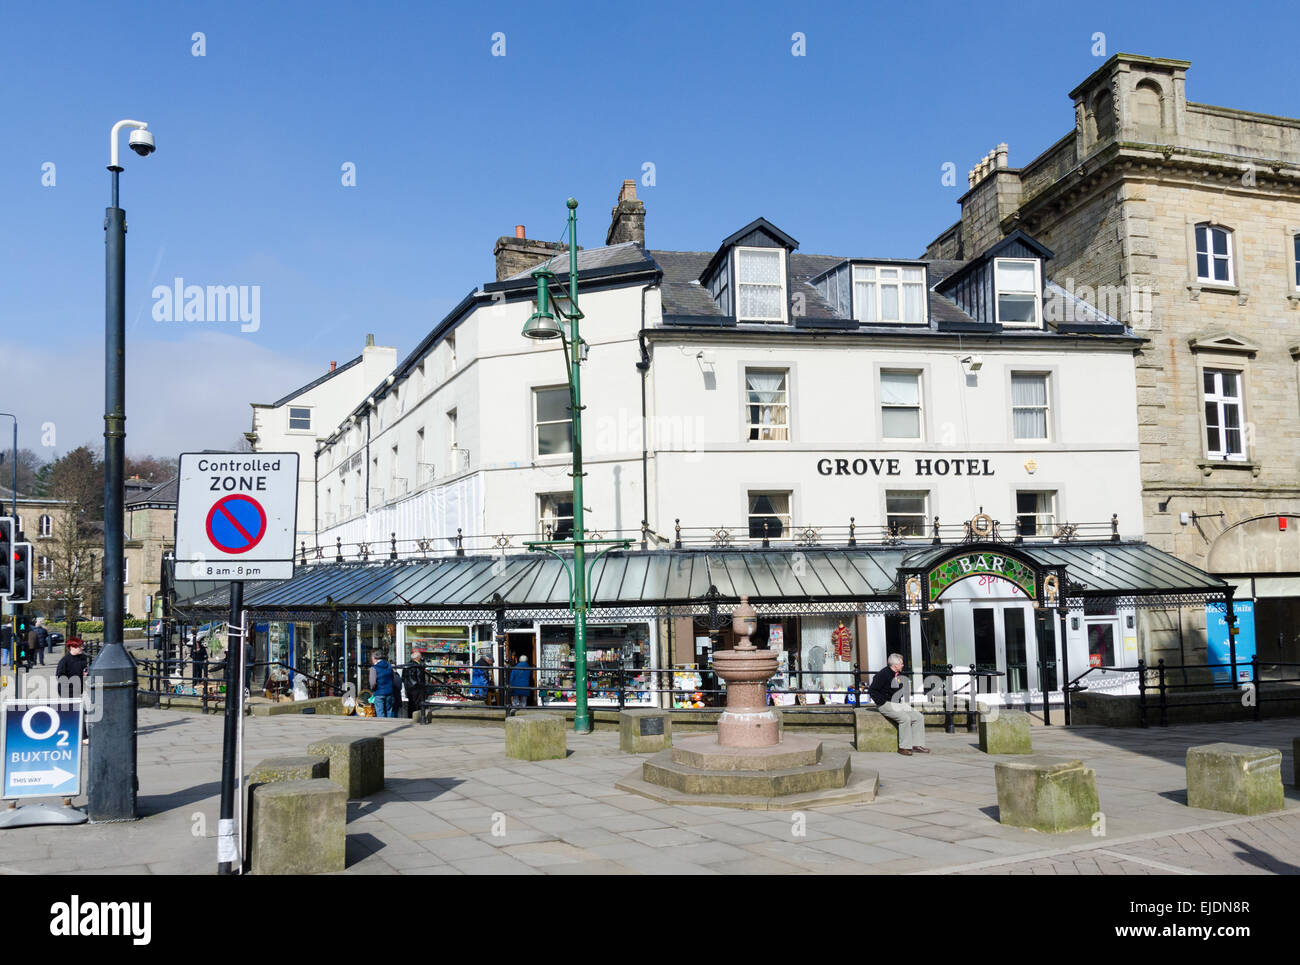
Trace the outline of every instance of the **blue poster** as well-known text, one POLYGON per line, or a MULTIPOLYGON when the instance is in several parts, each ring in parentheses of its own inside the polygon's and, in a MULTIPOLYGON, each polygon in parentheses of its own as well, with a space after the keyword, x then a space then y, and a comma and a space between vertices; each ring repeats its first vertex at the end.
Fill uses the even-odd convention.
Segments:
MULTIPOLYGON (((1256 652, 1254 613, 1254 600, 1234 601, 1233 610, 1237 625, 1236 643, 1237 683, 1252 681, 1251 662, 1256 652)), ((1226 618, 1226 604, 1222 602, 1208 602, 1206 606, 1208 646, 1208 664, 1231 664, 1231 656, 1226 618)), ((1228 686, 1232 684, 1230 666, 1213 666, 1212 673, 1216 685, 1228 686)))
POLYGON ((1 725, 3 729, 3 799, 53 796, 74 796, 80 793, 82 702, 78 699, 53 701, 21 700, 5 702, 1 725))

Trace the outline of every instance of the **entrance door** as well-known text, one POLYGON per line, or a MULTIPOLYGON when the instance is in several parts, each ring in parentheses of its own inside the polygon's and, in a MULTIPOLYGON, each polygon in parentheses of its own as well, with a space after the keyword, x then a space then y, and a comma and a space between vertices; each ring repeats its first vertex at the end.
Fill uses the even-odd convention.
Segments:
POLYGON ((1027 643, 1026 610, 1021 606, 1006 606, 1002 610, 1006 682, 1006 687, 1009 692, 1026 692, 1030 689, 1029 674, 1029 660, 1027 643))
MULTIPOLYGON (((975 665, 977 672, 995 672, 1003 669, 1005 659, 1003 642, 997 618, 998 607, 977 605, 972 607, 975 665)), ((991 684, 980 683, 980 690, 1005 692, 1005 681, 1000 678, 993 678, 991 684)))

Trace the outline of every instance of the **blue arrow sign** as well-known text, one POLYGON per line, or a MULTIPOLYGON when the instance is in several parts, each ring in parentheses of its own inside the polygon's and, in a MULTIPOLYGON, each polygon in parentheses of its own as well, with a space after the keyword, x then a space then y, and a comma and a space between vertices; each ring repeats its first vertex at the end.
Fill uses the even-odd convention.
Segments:
POLYGON ((80 793, 82 704, 79 699, 49 702, 36 700, 18 700, 5 703, 2 717, 3 761, 3 799, 51 796, 72 796, 80 793))

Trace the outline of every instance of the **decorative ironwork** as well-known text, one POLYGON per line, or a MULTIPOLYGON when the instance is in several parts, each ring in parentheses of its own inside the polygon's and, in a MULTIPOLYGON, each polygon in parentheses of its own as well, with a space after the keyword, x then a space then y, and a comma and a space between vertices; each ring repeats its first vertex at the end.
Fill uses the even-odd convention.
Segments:
POLYGON ((510 538, 503 533, 495 538, 494 544, 497 549, 503 550, 511 547, 512 545, 510 538))
POLYGON ((1054 539, 1059 542, 1070 542, 1076 539, 1078 527, 1075 524, 1065 523, 1057 527, 1054 539))
POLYGON ((995 520, 980 507, 980 512, 965 523, 965 542, 997 542, 999 525, 995 520))
POLYGON ((368 543, 364 542, 358 543, 358 556, 364 561, 368 561, 371 551, 368 543))
POLYGON ((420 539, 415 542, 417 542, 417 546, 422 556, 427 556, 430 549, 432 541, 428 539, 420 539))
POLYGON ((680 518, 675 518, 675 538, 674 547, 679 549, 682 548, 680 518))
POLYGON ((940 521, 937 515, 933 518, 932 543, 934 545, 941 545, 940 528, 940 521))
POLYGON ((725 528, 719 528, 712 531, 712 546, 719 548, 723 548, 731 544, 733 538, 729 530, 725 528))
POLYGON ((850 518, 849 531, 848 546, 857 546, 855 534, 855 517, 851 516, 850 518))
POLYGON ((394 530, 393 532, 390 532, 390 549, 389 560, 398 560, 398 554, 396 540, 396 534, 394 530))
POLYGON ((904 544, 905 538, 898 523, 895 522, 890 524, 888 534, 885 539, 885 544, 891 546, 896 546, 904 544))
POLYGON ((344 562, 341 537, 336 537, 336 543, 337 547, 336 552, 336 562, 340 563, 344 562))
POLYGON ((811 527, 806 527, 800 533, 797 541, 800 546, 816 546, 820 544, 820 534, 817 528, 811 527))

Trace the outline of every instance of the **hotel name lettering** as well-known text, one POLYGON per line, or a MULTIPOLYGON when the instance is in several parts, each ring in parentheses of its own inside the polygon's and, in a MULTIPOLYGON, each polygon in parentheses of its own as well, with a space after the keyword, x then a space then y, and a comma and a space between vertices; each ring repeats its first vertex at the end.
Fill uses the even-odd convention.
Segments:
POLYGON ((964 458, 880 458, 861 457, 857 458, 820 458, 816 464, 818 473, 824 476, 866 475, 885 476, 902 476, 904 467, 917 476, 994 476, 996 471, 990 466, 990 459, 964 458))

